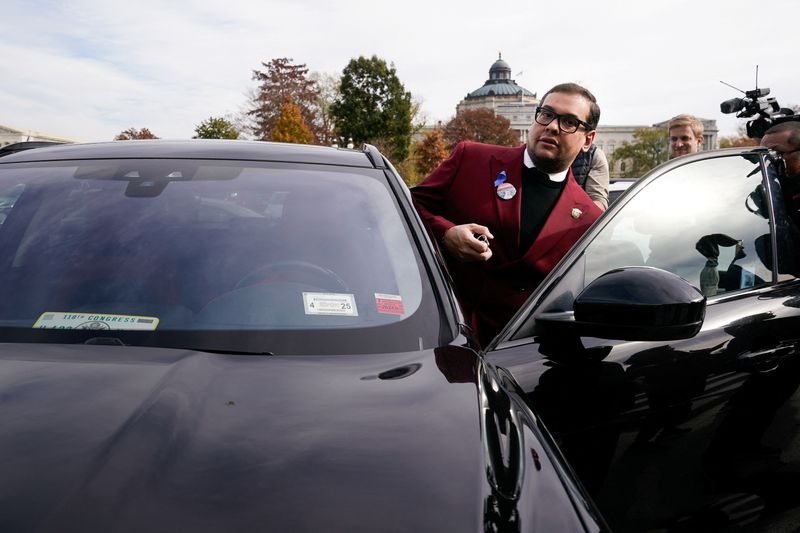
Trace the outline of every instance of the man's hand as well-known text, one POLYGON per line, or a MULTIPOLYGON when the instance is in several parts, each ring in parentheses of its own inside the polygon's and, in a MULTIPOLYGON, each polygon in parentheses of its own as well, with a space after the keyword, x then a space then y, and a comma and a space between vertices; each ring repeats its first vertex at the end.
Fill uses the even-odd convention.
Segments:
POLYGON ((449 254, 458 260, 463 262, 482 261, 488 261, 492 254, 489 244, 478 239, 475 235, 481 235, 490 240, 494 238, 487 227, 478 224, 470 223, 451 227, 445 232, 442 243, 449 254))

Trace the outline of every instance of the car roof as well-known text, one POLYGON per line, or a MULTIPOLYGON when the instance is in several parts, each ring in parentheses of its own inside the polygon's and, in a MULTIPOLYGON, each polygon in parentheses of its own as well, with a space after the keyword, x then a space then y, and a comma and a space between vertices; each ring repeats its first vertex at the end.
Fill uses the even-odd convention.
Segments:
POLYGON ((0 148, 0 157, 1 157, 26 150, 50 146, 64 144, 63 142, 53 141, 23 141, 19 142, 8 144, 0 148))
POLYGON ((191 139, 193 140, 135 140, 63 145, 39 148, 5 156, 0 160, 0 164, 69 160, 113 159, 136 158, 157 158, 264 161, 323 164, 342 166, 377 168, 385 168, 385 163, 376 148, 365 144, 363 151, 329 147, 256 141, 191 139))
POLYGON ((636 182, 638 178, 624 178, 622 179, 612 179, 609 184, 608 191, 622 191, 626 189, 636 182))

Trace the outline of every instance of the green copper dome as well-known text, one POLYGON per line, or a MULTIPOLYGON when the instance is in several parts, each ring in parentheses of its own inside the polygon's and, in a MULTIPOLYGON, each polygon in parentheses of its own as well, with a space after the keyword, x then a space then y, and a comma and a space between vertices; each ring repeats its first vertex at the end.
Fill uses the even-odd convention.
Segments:
POLYGON ((521 94, 525 96, 530 96, 534 98, 535 94, 524 88, 516 84, 511 78, 511 67, 500 56, 492 65, 489 72, 490 76, 483 86, 476 90, 469 93, 467 99, 471 98, 491 96, 513 96, 521 94))

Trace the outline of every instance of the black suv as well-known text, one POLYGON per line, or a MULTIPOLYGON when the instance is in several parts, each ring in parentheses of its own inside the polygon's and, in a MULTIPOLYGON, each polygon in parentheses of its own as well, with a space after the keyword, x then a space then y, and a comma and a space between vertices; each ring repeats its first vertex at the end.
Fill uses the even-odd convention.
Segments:
POLYGON ((34 149, 0 159, 0 196, 6 202, 0 228, 0 422, 0 531, 108 532, 113 531, 432 531, 599 531, 600 519, 507 373, 489 364, 473 349, 455 300, 402 181, 374 147, 362 151, 241 141, 130 141, 34 149))
POLYGON ((0 196, 6 200, 0 230, 0 390, 2 400, 0 531, 210 531, 316 530, 491 531, 602 531, 665 530, 791 529, 798 514, 800 289, 797 230, 790 224, 768 153, 760 148, 707 152, 669 162, 642 178, 592 226, 485 351, 477 351, 440 261, 395 170, 378 152, 237 141, 131 141, 37 149, 0 158, 0 196))

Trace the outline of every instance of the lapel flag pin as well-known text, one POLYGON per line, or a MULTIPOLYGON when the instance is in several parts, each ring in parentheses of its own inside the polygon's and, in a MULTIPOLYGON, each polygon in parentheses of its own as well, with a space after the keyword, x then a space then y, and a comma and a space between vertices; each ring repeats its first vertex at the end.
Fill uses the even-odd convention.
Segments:
POLYGON ((496 193, 498 197, 504 200, 510 200, 515 196, 517 191, 515 187, 511 184, 506 182, 507 175, 504 169, 498 175, 494 183, 495 188, 496 186, 496 193))

